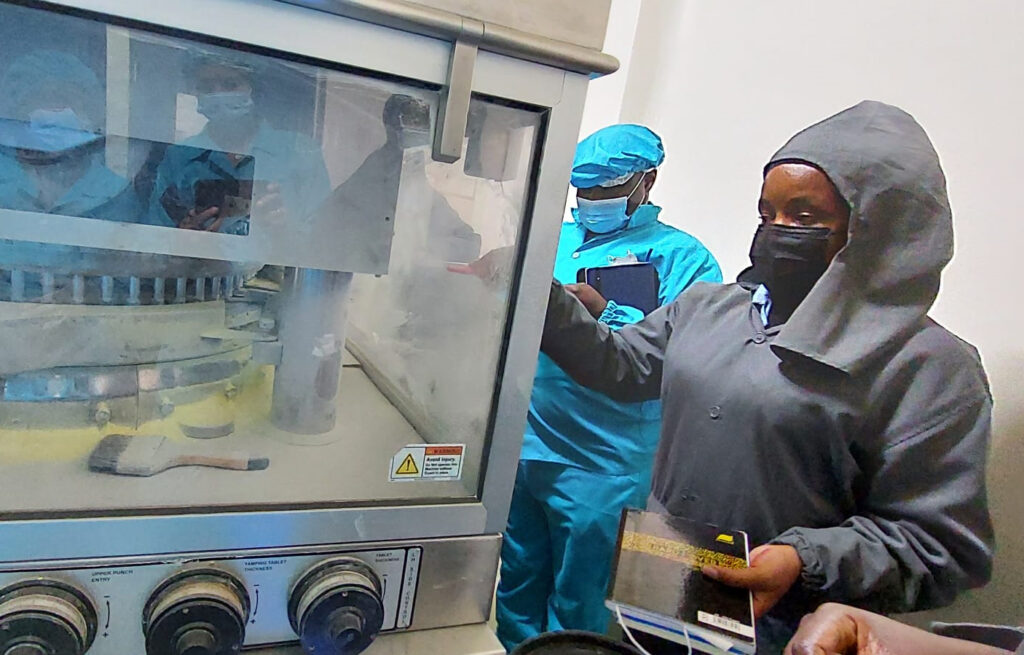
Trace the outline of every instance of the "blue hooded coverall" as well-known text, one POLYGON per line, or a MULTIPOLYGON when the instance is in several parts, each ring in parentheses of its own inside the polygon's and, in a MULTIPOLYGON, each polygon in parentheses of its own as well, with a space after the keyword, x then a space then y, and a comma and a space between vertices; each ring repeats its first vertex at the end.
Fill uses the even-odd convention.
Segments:
MULTIPOLYGON (((319 147, 309 138, 301 134, 276 129, 261 120, 250 145, 251 155, 234 164, 205 130, 181 143, 188 149, 169 148, 157 171, 150 207, 150 222, 157 225, 171 226, 176 225, 161 205, 160 198, 169 187, 176 187, 180 198, 187 204, 195 205, 195 182, 208 179, 228 179, 265 181, 280 184, 283 204, 292 219, 300 220, 315 209, 331 192, 331 184, 319 147)), ((220 231, 244 234, 248 232, 248 221, 228 221, 220 231)))
MULTIPOLYGON (((169 215, 162 203, 163 195, 170 189, 185 207, 192 208, 196 205, 196 183, 205 180, 234 180, 278 184, 286 220, 301 224, 329 195, 332 188, 320 145, 312 138, 299 132, 274 128, 262 117, 257 118, 256 128, 243 152, 234 153, 246 156, 236 160, 230 158, 225 148, 212 137, 210 127, 217 121, 249 120, 259 114, 257 105, 241 118, 210 117, 203 130, 178 145, 168 147, 157 169, 151 197, 149 222, 156 225, 175 226, 180 219, 169 215)), ((253 85, 258 81, 249 59, 200 53, 190 62, 194 73, 207 65, 242 73, 253 85)), ((217 231, 244 235, 249 233, 249 216, 235 216, 226 220, 217 231)), ((253 189, 252 203, 256 203, 262 190, 253 189)), ((281 216, 267 220, 281 220, 281 216)))
MULTIPOLYGON (((4 209, 50 213, 126 222, 137 222, 145 210, 128 181, 105 166, 102 160, 102 152, 83 151, 69 146, 62 159, 46 164, 45 173, 54 174, 67 167, 82 167, 82 158, 87 158, 82 175, 50 206, 44 206, 36 183, 27 172, 25 166, 17 161, 14 153, 16 147, 31 147, 32 138, 25 120, 32 109, 41 109, 37 96, 40 89, 60 89, 69 107, 80 116, 99 122, 103 114, 104 89, 94 72, 74 55, 51 50, 43 50, 24 55, 14 60, 4 73, 0 86, 0 205, 4 209)), ((79 135, 70 130, 65 134, 73 146, 79 135)), ((54 98, 50 97, 44 103, 52 103, 54 98)))
MULTIPOLYGON (((574 383, 548 356, 540 355, 502 554, 501 577, 497 594, 498 637, 510 651, 520 642, 547 630, 576 629, 605 632, 609 617, 604 602, 621 510, 627 506, 644 507, 650 487, 650 474, 660 429, 660 401, 622 404, 574 383)), ((555 264, 555 276, 561 283, 576 283, 578 270, 635 260, 652 262, 660 276, 659 304, 667 304, 695 281, 721 282, 721 272, 714 258, 697 239, 658 220, 661 207, 644 203, 632 214, 625 227, 611 233, 590 235, 578 221, 563 224, 555 264)), ((664 158, 659 137, 645 127, 617 124, 596 133, 579 144, 571 181, 578 189, 621 182, 633 173, 654 169, 664 158)), ((599 320, 614 329, 643 319, 642 311, 610 301, 599 320)))

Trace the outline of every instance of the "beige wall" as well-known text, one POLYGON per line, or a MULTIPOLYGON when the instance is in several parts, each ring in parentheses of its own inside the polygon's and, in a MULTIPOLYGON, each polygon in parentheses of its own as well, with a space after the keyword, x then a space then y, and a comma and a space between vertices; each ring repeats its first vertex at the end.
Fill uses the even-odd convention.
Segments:
MULTIPOLYGON (((1024 177, 1024 5, 1014 0, 861 0, 857 2, 799 0, 642 0, 634 40, 620 106, 607 99, 588 105, 588 126, 626 120, 648 124, 665 138, 668 157, 653 198, 665 207, 664 219, 699 236, 719 259, 728 280, 744 266, 756 222, 756 204, 762 164, 796 130, 867 97, 897 104, 914 114, 934 139, 948 178, 957 238, 957 255, 947 271, 933 317, 981 349, 996 398, 994 438, 990 470, 990 496, 999 539, 995 578, 988 588, 968 595, 940 616, 1024 624, 1024 347, 1024 300, 1017 298, 1024 248, 1024 213, 1018 207, 1024 177)), ((617 38, 629 38, 633 29, 626 24, 617 38)), ((608 39, 612 44, 618 23, 611 21, 608 39)), ((636 0, 613 0, 616 7, 636 0)))

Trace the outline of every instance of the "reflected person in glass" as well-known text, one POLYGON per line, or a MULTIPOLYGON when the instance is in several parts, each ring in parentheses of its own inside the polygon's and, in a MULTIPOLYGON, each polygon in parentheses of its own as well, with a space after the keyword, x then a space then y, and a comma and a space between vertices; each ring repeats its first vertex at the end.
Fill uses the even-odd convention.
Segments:
POLYGON ((169 147, 158 169, 150 204, 150 222, 157 225, 240 235, 249 234, 251 214, 263 214, 278 220, 303 217, 330 193, 330 182, 319 147, 310 137, 272 127, 261 115, 259 61, 255 56, 246 57, 238 53, 224 54, 197 53, 191 55, 186 74, 197 101, 197 110, 208 120, 202 131, 182 142, 182 148, 169 147))
POLYGON ((142 206, 129 182, 104 165, 104 88, 95 72, 72 54, 50 50, 30 53, 13 60, 0 79, 0 208, 49 213, 126 222, 136 222, 142 214, 142 206))
POLYGON ((398 329, 401 337, 412 340, 421 340, 432 334, 458 327, 449 324, 457 314, 448 307, 439 309, 436 290, 445 287, 449 278, 441 265, 447 261, 474 261, 480 254, 481 238, 459 215, 444 196, 431 186, 427 178, 426 168, 430 160, 430 106, 426 101, 407 94, 393 94, 385 101, 382 113, 386 139, 333 194, 324 209, 341 218, 347 231, 356 238, 363 234, 376 234, 373 225, 385 217, 394 217, 398 208, 400 187, 408 207, 417 209, 419 216, 404 216, 396 222, 391 261, 393 274, 406 265, 414 267, 396 289, 396 304, 407 313, 407 322, 398 329))

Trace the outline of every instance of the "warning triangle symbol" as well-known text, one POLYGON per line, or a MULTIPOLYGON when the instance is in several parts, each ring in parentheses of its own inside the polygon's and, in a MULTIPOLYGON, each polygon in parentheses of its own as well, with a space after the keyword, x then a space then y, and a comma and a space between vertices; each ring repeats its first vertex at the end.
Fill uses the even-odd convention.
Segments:
POLYGON ((418 475, 419 473, 415 460, 411 454, 407 454, 405 458, 396 471, 396 475, 418 475))

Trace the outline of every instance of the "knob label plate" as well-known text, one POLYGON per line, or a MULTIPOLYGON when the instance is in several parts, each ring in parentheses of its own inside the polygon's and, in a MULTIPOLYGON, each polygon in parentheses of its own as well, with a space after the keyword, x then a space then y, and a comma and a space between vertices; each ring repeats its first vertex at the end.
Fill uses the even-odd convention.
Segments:
MULTIPOLYGON (((313 552, 269 552, 266 557, 251 557, 252 553, 240 553, 236 556, 204 556, 153 561, 124 566, 71 569, 47 572, 50 576, 80 587, 87 595, 101 602, 100 631, 88 655, 110 655, 141 654, 146 652, 141 617, 142 610, 153 591, 170 576, 193 567, 212 567, 237 577, 246 587, 251 605, 250 620, 246 628, 245 643, 246 647, 293 642, 298 639, 289 622, 287 604, 292 588, 306 570, 329 557, 346 555, 358 558, 371 567, 381 579, 384 620, 381 632, 407 629, 412 625, 423 549, 417 545, 363 550, 325 549, 313 552)), ((0 572, 0 587, 11 585, 34 575, 30 572, 0 572)))

